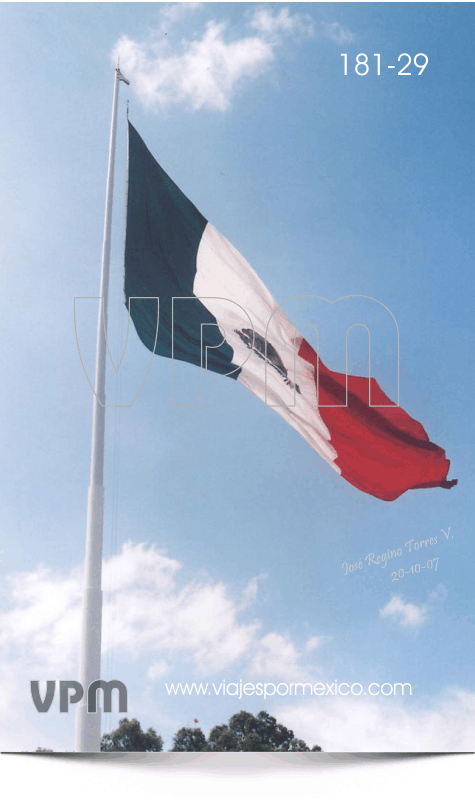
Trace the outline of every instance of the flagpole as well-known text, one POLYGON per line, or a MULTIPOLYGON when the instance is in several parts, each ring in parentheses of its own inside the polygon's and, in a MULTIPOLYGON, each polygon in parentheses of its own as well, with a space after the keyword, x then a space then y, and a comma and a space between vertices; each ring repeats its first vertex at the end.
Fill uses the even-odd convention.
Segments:
POLYGON ((101 273, 100 294, 101 300, 98 313, 96 351, 95 386, 93 407, 90 485, 88 493, 85 566, 79 680, 85 693, 77 709, 75 751, 80 752, 99 752, 101 736, 101 714, 99 706, 96 713, 87 713, 87 689, 94 680, 100 679, 101 656, 102 602, 103 499, 104 434, 105 428, 105 374, 107 345, 106 341, 113 193, 119 84, 121 80, 128 83, 121 74, 118 66, 115 71, 110 137, 101 273))

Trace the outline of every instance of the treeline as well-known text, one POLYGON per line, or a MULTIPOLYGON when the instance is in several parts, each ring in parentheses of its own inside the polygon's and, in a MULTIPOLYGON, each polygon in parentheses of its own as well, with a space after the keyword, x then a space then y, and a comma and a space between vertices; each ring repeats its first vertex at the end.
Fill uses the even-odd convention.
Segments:
MULTIPOLYGON (((240 711, 232 716, 227 724, 219 725, 212 728, 207 739, 200 727, 184 727, 178 730, 173 739, 172 752, 257 752, 262 751, 303 752, 322 751, 318 745, 310 747, 265 711, 258 712, 257 716, 245 711, 240 711)), ((143 732, 138 720, 125 718, 119 721, 119 727, 109 734, 104 734, 101 743, 101 752, 126 751, 159 752, 163 751, 163 739, 152 727, 143 732)))
MULTIPOLYGON (((265 711, 258 712, 257 716, 245 711, 240 711, 232 716, 227 724, 219 725, 212 728, 207 739, 200 727, 181 727, 174 736, 171 752, 257 752, 268 751, 291 752, 314 752, 321 751, 321 747, 317 745, 310 747, 265 711)), ((163 739, 153 728, 143 731, 140 722, 136 719, 122 718, 119 722, 117 729, 101 737, 101 752, 163 752, 163 739)), ((38 747, 36 752, 48 753, 53 751, 46 748, 38 747)))
MULTIPOLYGON (((265 711, 260 711, 256 717, 247 711, 240 711, 231 717, 227 725, 217 725, 211 730, 207 739, 200 727, 180 728, 173 738, 173 746, 170 752, 258 752, 268 750, 283 752, 303 752, 320 751, 321 747, 316 745, 310 749, 302 739, 297 739, 293 732, 279 723, 265 711)), ((119 721, 119 727, 111 733, 107 733, 102 737, 101 748, 102 752, 125 751, 129 750, 155 753, 163 751, 163 740, 152 727, 143 732, 138 720, 125 718, 119 721)))

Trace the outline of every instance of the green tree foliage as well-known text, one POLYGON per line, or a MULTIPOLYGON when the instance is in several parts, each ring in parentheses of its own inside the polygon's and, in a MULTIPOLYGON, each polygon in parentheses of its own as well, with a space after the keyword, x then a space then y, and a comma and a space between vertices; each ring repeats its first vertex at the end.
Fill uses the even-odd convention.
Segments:
MULTIPOLYGON (((310 752, 309 748, 304 741, 295 737, 293 732, 277 722, 275 718, 271 716, 265 711, 261 711, 256 717, 249 712, 241 711, 231 717, 228 725, 215 726, 211 731, 208 740, 208 749, 215 752, 232 751, 244 751, 248 752, 271 751, 290 752, 288 751, 310 752)), ((311 749, 316 752, 322 750, 318 745, 311 749)))
POLYGON ((214 727, 211 731, 208 738, 208 749, 215 752, 236 751, 240 750, 239 744, 237 738, 232 730, 226 725, 220 725, 214 727))
MULTIPOLYGON (((171 751, 178 752, 256 752, 268 751, 289 752, 301 752, 322 751, 318 744, 311 748, 302 740, 295 737, 293 731, 288 729, 265 711, 258 712, 257 716, 245 711, 240 711, 230 718, 229 723, 213 727, 207 740, 200 727, 182 727, 175 734, 171 751)), ((110 734, 104 734, 101 741, 101 751, 161 752, 163 748, 163 739, 151 727, 144 733, 138 720, 124 718, 119 721, 119 727, 110 734)), ((39 747, 37 752, 49 752, 39 747)))
POLYGON ((143 752, 161 752, 163 749, 163 739, 156 732, 153 728, 149 728, 146 732, 142 731, 139 721, 135 718, 131 720, 124 718, 119 721, 119 727, 109 734, 103 734, 101 742, 101 751, 106 752, 120 751, 143 752))
POLYGON ((184 751, 191 752, 204 751, 208 750, 207 740, 203 732, 200 728, 191 728, 183 727, 177 731, 174 737, 172 751, 184 751))

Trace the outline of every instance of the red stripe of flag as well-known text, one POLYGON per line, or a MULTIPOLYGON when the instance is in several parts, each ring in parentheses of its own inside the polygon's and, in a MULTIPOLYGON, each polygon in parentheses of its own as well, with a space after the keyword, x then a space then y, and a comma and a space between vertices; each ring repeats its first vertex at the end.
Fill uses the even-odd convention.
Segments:
POLYGON ((400 407, 393 405, 375 379, 371 378, 371 401, 373 405, 386 404, 378 408, 369 406, 369 382, 367 378, 348 375, 348 406, 337 408, 334 404, 346 405, 346 375, 329 370, 307 342, 303 339, 298 354, 315 368, 315 388, 317 392, 317 365, 319 360, 319 389, 318 394, 319 412, 331 435, 331 443, 338 454, 335 464, 341 469, 341 475, 356 488, 384 500, 392 501, 409 489, 437 487, 450 488, 456 484, 458 480, 447 480, 450 463, 442 448, 430 441, 422 425, 411 417, 400 407))

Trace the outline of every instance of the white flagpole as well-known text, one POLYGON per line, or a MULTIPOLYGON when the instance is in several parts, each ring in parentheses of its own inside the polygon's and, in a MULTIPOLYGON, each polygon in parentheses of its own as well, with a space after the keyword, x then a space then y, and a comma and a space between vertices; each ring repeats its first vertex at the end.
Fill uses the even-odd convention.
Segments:
POLYGON ((96 713, 87 713, 87 691, 90 684, 101 677, 102 576, 103 520, 103 475, 104 455, 106 342, 113 193, 119 83, 122 79, 126 83, 117 66, 115 74, 111 124, 102 257, 100 293, 102 300, 99 307, 97 330, 95 388, 93 407, 91 462, 90 484, 88 494, 86 546, 79 680, 84 690, 84 695, 77 709, 75 751, 80 752, 99 752, 101 736, 101 714, 99 706, 96 713))

